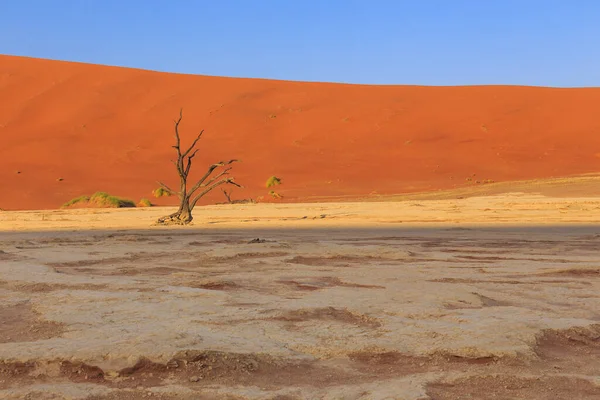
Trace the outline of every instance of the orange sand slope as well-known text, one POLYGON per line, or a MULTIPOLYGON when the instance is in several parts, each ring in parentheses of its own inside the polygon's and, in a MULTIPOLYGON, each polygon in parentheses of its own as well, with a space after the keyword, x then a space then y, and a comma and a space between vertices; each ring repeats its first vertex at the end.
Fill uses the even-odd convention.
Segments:
MULTIPOLYGON (((286 201, 305 201, 314 196, 357 197, 373 194, 395 194, 475 185, 478 180, 502 181, 572 175, 600 171, 600 88, 578 89, 491 86, 455 87, 375 86, 240 79, 186 75, 7 56, 0 56, 0 182, 0 209, 34 209, 56 208, 73 197, 102 190, 135 200, 150 196, 158 179, 175 185, 177 181, 172 164, 173 120, 181 106, 184 110, 182 129, 184 140, 190 141, 200 129, 206 129, 195 165, 196 176, 205 172, 205 165, 222 159, 239 158, 243 162, 235 166, 234 176, 246 189, 233 189, 233 199, 268 196, 265 182, 272 174, 283 178, 283 185, 277 189, 286 201)), ((224 200, 223 194, 215 191, 204 203, 224 200)), ((173 204, 174 200, 162 198, 158 204, 173 204)))

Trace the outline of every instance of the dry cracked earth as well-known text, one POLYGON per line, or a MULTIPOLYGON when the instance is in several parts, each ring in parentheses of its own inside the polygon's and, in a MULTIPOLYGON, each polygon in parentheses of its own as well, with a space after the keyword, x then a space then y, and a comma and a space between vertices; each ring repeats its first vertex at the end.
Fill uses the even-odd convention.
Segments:
POLYGON ((0 399, 78 399, 101 400, 136 399, 434 399, 600 399, 600 227, 355 229, 171 230, 10 233, 0 233, 0 399))

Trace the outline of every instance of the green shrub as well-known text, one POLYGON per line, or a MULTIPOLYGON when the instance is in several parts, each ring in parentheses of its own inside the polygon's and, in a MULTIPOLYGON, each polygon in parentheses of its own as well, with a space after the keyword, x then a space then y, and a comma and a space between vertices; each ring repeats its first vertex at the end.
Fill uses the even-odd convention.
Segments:
POLYGON ((91 197, 83 195, 73 199, 67 202, 62 205, 62 208, 66 208, 74 205, 80 203, 85 202, 85 203, 89 202, 90 198, 91 197))
POLYGON ((135 207, 135 202, 131 200, 122 198, 115 196, 110 195, 105 192, 97 192, 91 196, 89 202, 92 204, 100 206, 119 208, 126 207, 135 207))
POLYGON ((165 196, 167 197, 172 195, 171 194, 171 193, 163 188, 161 187, 159 187, 152 192, 155 197, 158 198, 165 196))
POLYGON ((280 199, 283 197, 280 194, 272 190, 270 192, 269 190, 269 195, 270 195, 275 199, 280 199))
POLYGON ((114 208, 135 207, 135 202, 131 200, 122 198, 115 196, 110 195, 105 192, 97 192, 90 196, 80 196, 71 200, 64 204, 63 204, 62 208, 66 208, 82 203, 92 208, 96 207, 107 208, 114 208))
POLYGON ((139 201, 138 206, 139 207, 151 207, 153 206, 149 199, 145 198, 143 198, 139 201))
POLYGON ((267 188, 281 184, 281 179, 275 176, 271 176, 266 182, 266 186, 267 188))

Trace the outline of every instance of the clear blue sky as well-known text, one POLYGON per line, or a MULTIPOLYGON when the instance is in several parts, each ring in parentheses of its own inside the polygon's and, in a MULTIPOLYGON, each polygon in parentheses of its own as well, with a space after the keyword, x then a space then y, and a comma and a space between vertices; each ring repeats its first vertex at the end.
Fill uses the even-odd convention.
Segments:
POLYGON ((510 84, 565 87, 600 86, 600 0, 210 0, 0 0, 0 53, 132 67, 164 71, 225 76, 254 77, 292 80, 384 84, 451 85, 474 84, 510 84))

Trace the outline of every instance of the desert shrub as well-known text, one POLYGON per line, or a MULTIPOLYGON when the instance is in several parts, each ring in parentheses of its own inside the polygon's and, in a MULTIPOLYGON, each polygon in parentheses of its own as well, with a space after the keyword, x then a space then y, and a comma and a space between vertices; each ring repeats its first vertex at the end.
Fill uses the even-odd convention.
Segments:
POLYGON ((271 176, 266 182, 266 186, 267 188, 281 184, 281 179, 275 176, 271 176))
POLYGON ((269 196, 270 194, 273 198, 277 199, 281 199, 283 197, 280 194, 272 190, 270 191, 269 192, 269 196))
POLYGON ((71 207, 78 204, 83 204, 91 207, 114 208, 135 207, 135 202, 131 200, 122 198, 115 196, 109 194, 105 192, 97 192, 90 196, 80 196, 71 200, 64 204, 63 204, 62 208, 66 208, 71 207))
POLYGON ((66 208, 74 205, 80 203, 85 203, 89 202, 90 198, 91 197, 83 195, 81 196, 80 196, 70 200, 62 205, 62 208, 66 208))
POLYGON ((161 187, 159 187, 152 192, 155 197, 158 198, 165 196, 171 196, 171 193, 163 188, 161 187))
POLYGON ((135 207, 135 202, 131 200, 121 198, 116 196, 110 195, 105 192, 97 192, 91 196, 89 202, 92 204, 100 206, 119 208, 124 207, 135 207))
POLYGON ((139 207, 152 207, 152 204, 149 199, 145 198, 143 198, 139 201, 138 206, 139 207))

